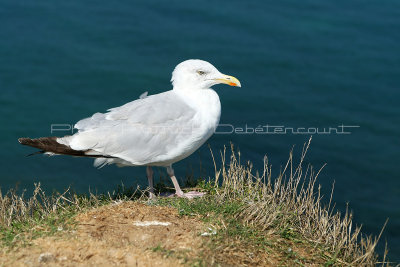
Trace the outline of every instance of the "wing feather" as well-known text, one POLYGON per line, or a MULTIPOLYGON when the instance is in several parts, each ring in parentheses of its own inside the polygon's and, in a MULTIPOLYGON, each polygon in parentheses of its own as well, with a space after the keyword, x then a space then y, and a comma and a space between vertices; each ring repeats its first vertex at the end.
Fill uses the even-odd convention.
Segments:
POLYGON ((67 140, 63 140, 64 143, 68 143, 72 149, 79 150, 85 150, 90 149, 100 154, 118 157, 131 163, 137 165, 142 165, 164 160, 170 156, 178 146, 185 146, 185 140, 190 134, 190 130, 196 127, 196 111, 188 105, 172 90, 164 93, 150 96, 130 102, 120 107, 109 109, 107 113, 97 113, 90 117, 79 121, 75 126, 79 131, 67 140))

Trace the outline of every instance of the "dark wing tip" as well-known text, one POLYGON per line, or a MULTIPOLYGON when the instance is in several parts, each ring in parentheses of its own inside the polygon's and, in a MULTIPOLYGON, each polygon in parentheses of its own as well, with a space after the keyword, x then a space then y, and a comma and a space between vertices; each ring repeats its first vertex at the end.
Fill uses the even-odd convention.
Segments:
POLYGON ((21 144, 24 144, 28 141, 26 140, 30 140, 30 138, 18 138, 18 142, 21 144))
POLYGON ((47 153, 46 152, 42 150, 40 151, 39 151, 26 155, 26 157, 33 156, 34 155, 47 153))

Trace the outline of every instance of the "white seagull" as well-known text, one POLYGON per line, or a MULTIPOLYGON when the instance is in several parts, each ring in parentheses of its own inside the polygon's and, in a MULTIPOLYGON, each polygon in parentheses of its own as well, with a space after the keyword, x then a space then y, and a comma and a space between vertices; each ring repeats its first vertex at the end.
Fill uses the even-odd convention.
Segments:
POLYGON ((96 113, 92 116, 81 120, 73 126, 79 131, 71 136, 57 137, 44 137, 35 139, 25 138, 18 138, 21 144, 42 149, 36 153, 44 153, 50 155, 67 155, 96 158, 94 162, 94 167, 101 167, 105 165, 114 163, 120 166, 147 166, 146 171, 149 184, 150 198, 154 197, 152 166, 165 166, 175 188, 176 196, 191 198, 204 195, 202 193, 193 191, 184 194, 176 179, 172 165, 190 155, 209 139, 214 132, 219 122, 221 111, 221 105, 218 95, 211 87, 220 83, 241 87, 239 80, 234 77, 222 74, 211 64, 202 60, 191 59, 178 64, 173 71, 171 81, 174 89, 158 94, 148 96, 144 94, 138 99, 119 107, 109 109, 107 113, 96 113))

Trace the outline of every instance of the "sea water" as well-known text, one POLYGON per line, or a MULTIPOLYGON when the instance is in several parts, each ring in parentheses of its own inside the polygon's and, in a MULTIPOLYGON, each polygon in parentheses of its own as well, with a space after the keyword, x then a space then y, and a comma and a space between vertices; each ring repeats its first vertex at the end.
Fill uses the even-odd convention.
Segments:
MULTIPOLYGON (((242 82, 242 89, 221 85, 215 86, 222 104, 221 128, 208 142, 216 153, 231 142, 241 151, 243 159, 253 161, 257 168, 261 168, 264 155, 268 155, 274 174, 278 174, 292 147, 298 159, 304 142, 313 136, 306 162, 318 169, 327 163, 318 180, 327 201, 331 187, 335 183, 334 201, 343 212, 349 204, 355 215, 355 223, 362 224, 364 233, 378 235, 387 217, 389 221, 383 235, 380 250, 387 240, 391 260, 400 261, 400 179, 399 175, 400 119, 400 2, 395 0, 277 1, 146 1, 26 1, 4 0, 0 2, 0 156, 0 185, 3 191, 16 186, 31 189, 37 181, 47 190, 61 191, 70 186, 79 192, 104 192, 113 190, 122 183, 128 186, 146 186, 145 169, 108 167, 99 170, 92 167, 92 160, 66 157, 24 157, 35 150, 19 145, 16 138, 71 134, 68 128, 80 119, 136 99, 145 91, 154 94, 171 89, 170 76, 175 65, 186 59, 197 58, 209 61, 222 72, 236 77, 242 82)), ((174 166, 180 178, 193 172, 206 177, 213 175, 212 159, 206 145, 197 152, 174 166)), ((166 175, 161 168, 156 175, 166 175)))

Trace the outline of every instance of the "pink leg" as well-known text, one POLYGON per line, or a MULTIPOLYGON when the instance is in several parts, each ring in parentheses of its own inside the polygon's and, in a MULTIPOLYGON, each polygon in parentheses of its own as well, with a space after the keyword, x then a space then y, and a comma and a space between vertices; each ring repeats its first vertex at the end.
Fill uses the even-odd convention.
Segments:
POLYGON ((149 166, 146 167, 146 172, 148 180, 149 186, 149 198, 151 199, 155 198, 153 183, 153 171, 151 167, 149 166))
POLYGON ((167 172, 171 179, 173 184, 176 191, 175 195, 176 194, 179 197, 185 197, 191 199, 196 197, 200 197, 205 195, 205 193, 193 191, 187 193, 183 193, 174 174, 174 170, 173 170, 172 166, 168 166, 170 167, 167 167, 167 172))

